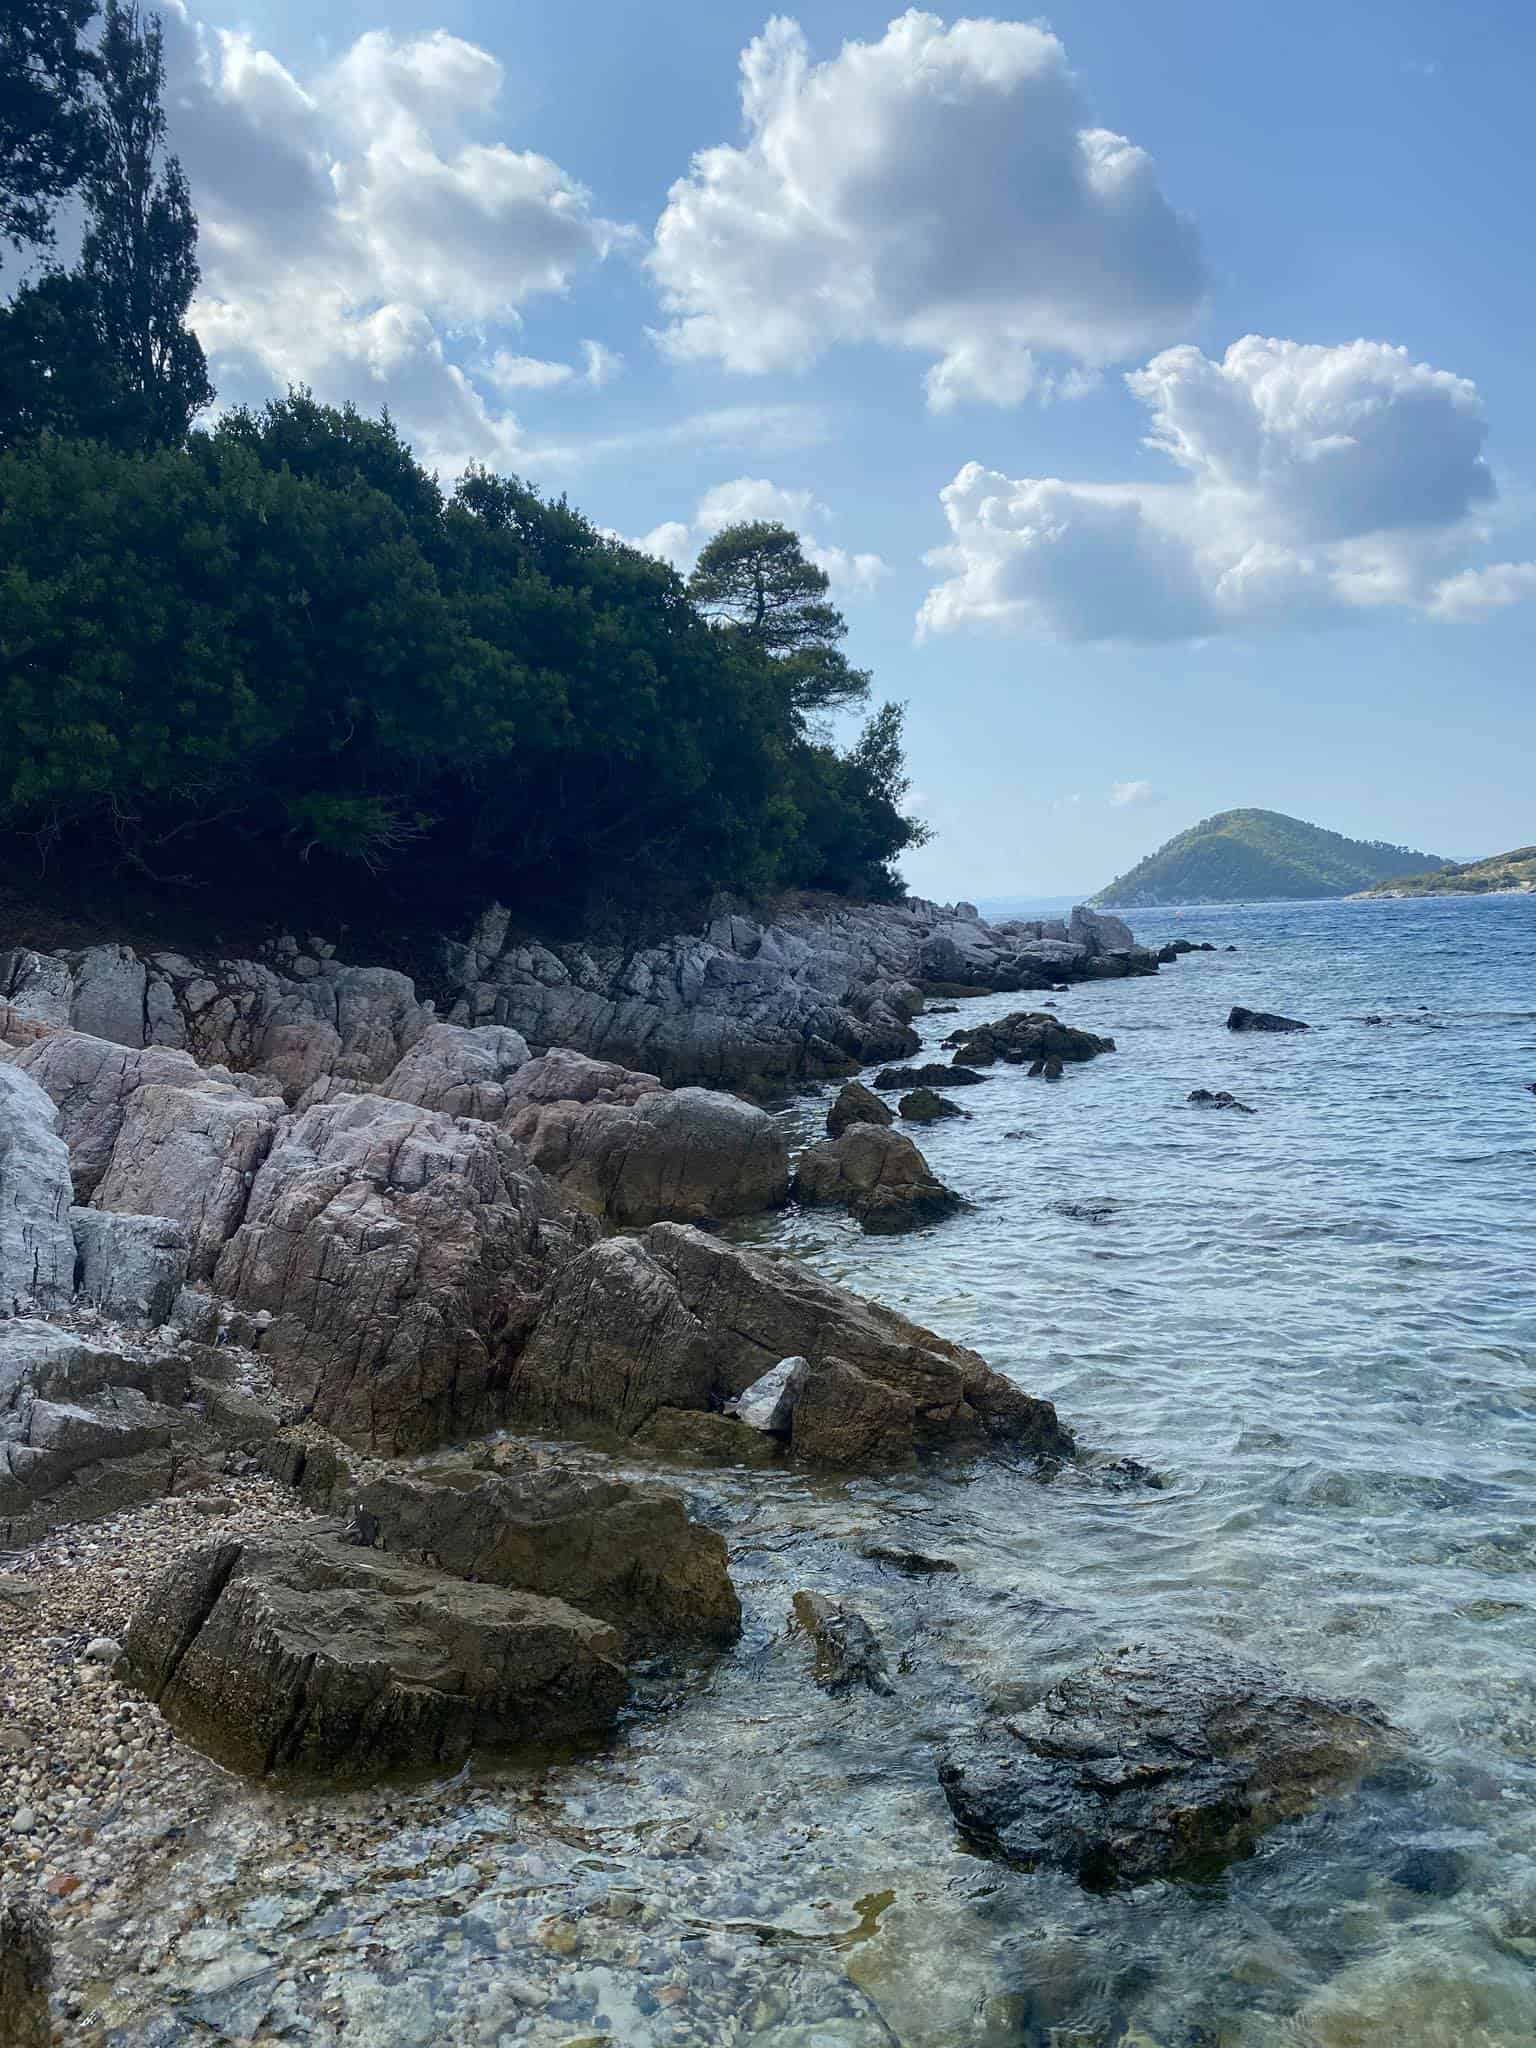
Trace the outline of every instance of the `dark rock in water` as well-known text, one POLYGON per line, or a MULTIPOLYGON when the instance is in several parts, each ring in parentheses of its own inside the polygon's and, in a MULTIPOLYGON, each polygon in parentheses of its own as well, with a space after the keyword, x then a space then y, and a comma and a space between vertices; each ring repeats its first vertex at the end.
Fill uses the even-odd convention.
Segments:
POLYGON ((882 1069, 875 1077, 874 1087, 884 1090, 910 1090, 918 1087, 941 1088, 979 1084, 988 1078, 958 1063, 949 1065, 932 1063, 919 1067, 882 1069))
MULTIPOLYGON (((558 1599, 620 1627, 630 1639, 685 1638, 730 1643, 740 1632, 740 1606, 727 1569, 725 1542, 718 1533, 689 1520, 679 1497, 660 1488, 586 1477, 541 1467, 503 1477, 453 1474, 460 1483, 434 1484, 390 1475, 363 1487, 356 1504, 368 1521, 375 1547, 429 1564, 461 1578, 558 1599)), ((746 1431, 761 1445, 761 1433, 746 1431)))
POLYGON ((886 1126, 894 1121, 894 1112, 870 1089, 860 1082, 850 1081, 843 1086, 828 1112, 826 1126, 828 1136, 835 1139, 853 1125, 862 1123, 886 1126))
POLYGON ((1373 1013, 1364 1016, 1359 1020, 1364 1024, 1370 1026, 1381 1026, 1386 1024, 1388 1020, 1382 1015, 1373 1013))
POLYGON ((1133 1645, 1060 1682, 1029 1710, 994 1721, 952 1742, 939 1768, 940 1781, 961 1831, 976 1846, 1022 1868, 1062 1867, 1090 1890, 1177 1876, 1202 1877, 1247 1852, 1266 1829, 1297 1816, 1387 1759, 1401 1740, 1369 1702, 1308 1696, 1271 1670, 1198 1649, 1161 1652, 1133 1645))
POLYGON ((809 1148, 797 1163, 793 1183, 794 1198, 806 1206, 844 1206, 868 1234, 893 1234, 911 1230, 954 1213, 962 1206, 960 1197, 936 1178, 911 1138, 880 1125, 858 1124, 809 1148))
POLYGON ((1133 1489, 1165 1490, 1168 1483, 1164 1477, 1138 1459, 1128 1456, 1089 1462, 1089 1468, 1095 1477, 1114 1491, 1125 1491, 1133 1489))
POLYGON ((1159 964, 1175 964, 1180 956, 1180 948, 1171 944, 1158 950, 1155 956, 1159 964))
POLYGON ((1423 1896, 1448 1897, 1456 1895, 1465 1885, 1468 1872, 1467 1857, 1457 1849, 1430 1843, 1413 1844, 1391 1873, 1392 1883, 1423 1896))
MULTIPOLYGON (((1176 959, 1180 956, 1196 952, 1215 952, 1218 948, 1211 942, 1192 942, 1185 939, 1178 939, 1166 943, 1159 951, 1157 956, 1160 961, 1176 959)), ((1226 950, 1236 950, 1234 946, 1226 950)))
POLYGON ((475 1747, 594 1734, 611 1726, 628 1693, 621 1640, 616 1630, 560 1601, 459 1580, 350 1546, 335 1534, 214 1543, 177 1560, 153 1583, 125 1641, 125 1669, 182 1735, 232 1767, 256 1774, 321 1774, 358 1781, 402 1768, 455 1763, 475 1747))
POLYGON ((50 1992, 52 1977, 52 1944, 48 1915, 43 1896, 7 1886, 0 1894, 0 2041, 8 2048, 50 2048, 53 2038, 50 2014, 50 1992))
POLYGON ((952 1002, 941 1002, 939 1003, 925 1003, 922 1014, 928 1016, 958 1014, 959 1004, 952 1002))
POLYGON ((1054 1212, 1070 1219, 1099 1224, 1109 1221, 1121 1205, 1116 1199, 1104 1197, 1079 1200, 1064 1200, 1050 1204, 1054 1212))
POLYGON ((1305 1023, 1273 1013, 1258 1012, 1234 1005, 1227 1018, 1227 1028, 1234 1031, 1281 1033, 1305 1031, 1312 1028, 1305 1023))
POLYGON ((957 1032, 943 1042, 958 1064, 964 1062, 973 1067, 990 1065, 1000 1061, 1014 1065, 1047 1060, 1085 1061, 1115 1049, 1114 1040, 1068 1026, 1048 1012, 1019 1012, 992 1023, 957 1032))
POLYGON ((1220 1109, 1228 1109, 1247 1114, 1256 1114, 1250 1105, 1245 1104, 1225 1090, 1213 1092, 1205 1089, 1196 1089, 1187 1096, 1187 1102, 1192 1105, 1220 1109))
POLYGON ((919 1578, 956 1573, 959 1567, 951 1560, 929 1556, 912 1550, 867 1544, 860 1553, 871 1561, 882 1564, 909 1577, 919 1578))
POLYGON ((1028 1070, 1031 1078, 1042 1077, 1048 1080, 1058 1080, 1064 1077, 1064 1069, 1062 1060, 1059 1056, 1053 1055, 1047 1058, 1037 1058, 1028 1070))
POLYGON ((969 1114, 927 1087, 913 1090, 899 1099, 899 1113, 904 1120, 922 1123, 930 1123, 946 1119, 963 1118, 969 1114))
POLYGON ((665 1407, 657 1410, 637 1433, 632 1441, 646 1450, 707 1465, 763 1467, 779 1462, 780 1446, 772 1435, 730 1415, 665 1407))
POLYGON ((815 1593, 801 1590, 793 1596, 791 1620, 809 1637, 814 1649, 813 1677, 817 1686, 833 1694, 861 1685, 874 1692, 888 1696, 893 1691, 884 1654, 872 1628, 854 1609, 815 1593))
POLYGON ((1236 953, 1238 949, 1235 944, 1228 944, 1224 950, 1228 953, 1236 953))

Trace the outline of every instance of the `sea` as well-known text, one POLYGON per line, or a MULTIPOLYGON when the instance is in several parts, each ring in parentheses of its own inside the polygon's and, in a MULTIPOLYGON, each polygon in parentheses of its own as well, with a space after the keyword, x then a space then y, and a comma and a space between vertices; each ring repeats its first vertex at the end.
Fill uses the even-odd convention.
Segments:
MULTIPOLYGON (((1536 2020, 1536 899, 1439 899, 1174 908, 1130 917, 1140 941, 1210 941, 1152 978, 1089 983, 1052 997, 1062 1020, 1114 1038, 1116 1050, 1049 1082, 1011 1067, 954 1096, 969 1114, 917 1134, 931 1165, 970 1205, 942 1226, 874 1239, 833 1214, 788 1212, 738 1231, 921 1319, 1054 1402, 1088 1456, 1050 1476, 996 1460, 841 1482, 800 1473, 668 1475, 727 1537, 747 1619, 741 1647, 681 1685, 657 1685, 613 1749, 520 1774, 479 1768, 449 1803, 403 1819, 392 1847, 354 1848, 326 1887, 275 1850, 271 1821, 234 1807, 181 1869, 208 1925, 314 1997, 308 2032, 210 2032, 227 2008, 166 1952, 133 1989, 113 2041, 154 2038, 675 2048, 1531 2048, 1536 2020), (1400 1764, 1289 1824, 1215 1877, 1091 1895, 1058 1871, 1017 1872, 966 1848, 942 1798, 935 1764, 958 1730, 1031 1699, 1103 1650, 1213 1647, 1279 1667, 1303 1687, 1374 1702, 1404 1734, 1400 1764), (893 1675, 892 1695, 820 1693, 788 1609, 801 1588, 851 1603, 880 1635, 893 1675), (1306 1021, 1295 1035, 1234 1035, 1224 1021, 1236 1003, 1306 1021), (913 1577, 870 1551, 913 1552, 954 1569, 913 1577), (1194 1089, 1228 1090, 1255 1113, 1190 1106, 1194 1089), (1125 1484, 1123 1460, 1139 1461, 1159 1484, 1125 1484), (519 1959, 566 1957, 545 1976, 519 1959)), ((931 1057, 950 1030, 1041 1001, 989 995, 919 1021, 931 1057)), ((817 1134, 831 1090, 782 1106, 797 1141, 817 1134)))

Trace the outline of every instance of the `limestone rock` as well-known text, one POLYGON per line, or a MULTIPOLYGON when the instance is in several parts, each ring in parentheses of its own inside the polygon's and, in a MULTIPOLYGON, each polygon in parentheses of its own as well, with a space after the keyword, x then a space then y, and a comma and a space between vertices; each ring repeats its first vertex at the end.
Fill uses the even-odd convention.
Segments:
POLYGON ((182 1735, 230 1766, 254 1774, 320 1774, 353 1781, 412 1766, 453 1764, 475 1747, 594 1734, 612 1724, 628 1688, 617 1632, 558 1600, 462 1581, 346 1544, 335 1535, 215 1542, 180 1559, 151 1586, 124 1642, 128 1671, 182 1735))
POLYGON ((215 1288, 244 1309, 271 1315, 260 1348, 272 1354, 284 1381, 315 1417, 346 1440, 372 1450, 404 1452, 480 1428, 497 1418, 510 1354, 529 1326, 550 1272, 591 1238, 592 1226, 565 1206, 510 1139, 490 1126, 366 1094, 317 1106, 288 1123, 255 1179, 244 1222, 219 1258, 215 1288))
POLYGON ((1066 1025, 1048 1012, 1016 1012, 998 1021, 958 1031, 943 1042, 958 1065, 987 1066, 997 1063, 1023 1064, 1052 1059, 1079 1063, 1115 1050, 1114 1040, 1066 1025))
POLYGON ((627 1068, 610 1061, 591 1058, 574 1050, 557 1048, 527 1062, 506 1084, 509 1111, 523 1106, 566 1102, 631 1104, 662 1089, 660 1076, 627 1068))
POLYGON ((894 1119, 893 1113, 877 1094, 857 1080, 844 1084, 828 1112, 826 1123, 827 1136, 835 1139, 853 1124, 889 1125, 894 1119))
POLYGON ((219 1091, 219 1083, 209 1081, 187 1054, 169 1048, 129 1049, 105 1039, 70 1031, 56 1034, 22 1050, 14 1065, 28 1074, 47 1092, 59 1110, 59 1131, 68 1147, 77 1201, 86 1205, 108 1170, 128 1106, 138 1090, 149 1085, 219 1091))
POLYGON ((271 1149, 284 1108, 280 1098, 251 1098, 238 1089, 212 1086, 201 1080, 196 1088, 147 1083, 126 1098, 110 1159, 91 1199, 92 1208, 173 1219, 187 1226, 190 1237, 188 1272, 194 1282, 210 1278, 225 1244, 242 1222, 255 1176, 271 1149))
POLYGON ((1357 1778, 1392 1753, 1395 1738, 1381 1715, 1366 1703, 1311 1696, 1273 1671, 1200 1649, 1160 1651, 1134 1645, 1055 1685, 1035 1706, 955 1739, 940 1767, 940 1781, 961 1830, 976 1846, 1027 1869, 1045 1864, 1069 1870, 1089 1889, 1182 1875, 1203 1875, 1248 1850, 1261 1833, 1357 1778))
POLYGON ((158 1326, 167 1321, 187 1276, 190 1239, 186 1226, 173 1220, 153 1215, 108 1214, 88 1208, 71 1211, 72 1232, 78 1258, 77 1298, 121 1322, 135 1322, 158 1326))
POLYGON ((0 1065, 0 1317, 20 1314, 27 1306, 48 1307, 69 1300, 74 1285, 75 1249, 69 1221, 71 1189, 68 1151, 56 1128, 57 1113, 48 1095, 18 1063, 0 1065))
POLYGON ((693 1221, 740 1216, 782 1205, 789 1195, 788 1153, 782 1131, 767 1113, 725 1094, 698 1088, 646 1092, 631 1104, 558 1102, 519 1109, 508 1116, 505 1128, 524 1145, 535 1165, 553 1178, 588 1212, 618 1225, 642 1225, 662 1219, 693 1221))
POLYGON ((506 1082, 531 1059, 527 1043, 518 1032, 499 1025, 472 1029, 438 1022, 428 1027, 376 1091, 384 1096, 456 1116, 467 1116, 494 1122, 504 1114, 508 1105, 506 1082))
POLYGON ((870 1234, 892 1234, 916 1228, 954 1213, 962 1206, 960 1197, 937 1180, 913 1140, 900 1133, 876 1124, 854 1124, 837 1137, 825 1139, 805 1152, 797 1163, 793 1185, 794 1198, 806 1206, 844 1206, 870 1234))
POLYGON ((359 1521, 375 1545, 429 1562, 455 1576, 561 1599, 641 1640, 681 1637, 713 1642, 732 1642, 740 1632, 740 1606, 728 1573, 723 1538, 689 1519, 678 1496, 656 1488, 574 1475, 544 1468, 501 1478, 462 1474, 457 1485, 388 1476, 371 1482, 355 1497, 359 1521))

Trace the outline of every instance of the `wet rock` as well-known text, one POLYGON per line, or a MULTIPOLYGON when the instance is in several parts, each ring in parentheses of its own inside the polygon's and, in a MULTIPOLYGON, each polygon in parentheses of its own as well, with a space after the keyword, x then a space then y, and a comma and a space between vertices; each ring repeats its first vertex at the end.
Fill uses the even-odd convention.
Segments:
POLYGON ((846 1208, 869 1234, 893 1234, 914 1229, 954 1213, 962 1206, 960 1197, 937 1180, 913 1140, 882 1125, 854 1124, 838 1138, 829 1138, 809 1148, 797 1163, 793 1184, 794 1198, 804 1206, 836 1206, 846 1208))
POLYGON ((832 1357, 909 1397, 914 1405, 913 1438, 920 1451, 955 1445, 1010 1445, 1044 1455, 1066 1455, 1073 1445, 1050 1403, 1029 1396, 971 1352, 880 1305, 838 1288, 790 1259, 772 1259, 675 1225, 656 1225, 644 1235, 643 1246, 706 1334, 707 1349, 722 1396, 738 1395, 785 1357, 800 1356, 813 1366, 832 1357))
POLYGON ((1062 1867, 1093 1890, 1157 1878, 1205 1875, 1248 1850, 1264 1830, 1298 1815, 1387 1759, 1397 1744, 1393 1730, 1369 1703, 1313 1696, 1293 1688, 1279 1673, 1202 1650, 1159 1651, 1137 1646, 1119 1651, 1055 1686, 1033 1707, 980 1727, 952 1742, 940 1766, 940 1781, 960 1829, 975 1846, 1023 1868, 1062 1867))
POLYGON ((214 1287, 244 1310, 271 1317, 259 1340, 285 1387, 314 1418, 351 1444, 387 1453, 425 1448, 449 1436, 469 1434, 498 1419, 509 1354, 530 1327, 551 1274, 592 1238, 594 1226, 566 1205, 509 1137, 492 1126, 364 1094, 316 1106, 291 1119, 255 1179, 244 1220, 219 1259, 214 1287))
POLYGON ((828 1112, 826 1123, 827 1136, 834 1139, 854 1124, 889 1125, 894 1119, 894 1114, 886 1103, 862 1082, 850 1081, 843 1086, 828 1112))
POLYGON ((920 1067, 886 1068, 876 1074, 874 1088, 888 1090, 939 1089, 980 1084, 988 1078, 958 1063, 947 1066, 937 1063, 930 1063, 920 1067))
POLYGON ((401 1768, 453 1764, 475 1747, 591 1735, 609 1726, 624 1702, 627 1684, 618 1632, 558 1600, 460 1580, 346 1544, 334 1535, 215 1542, 181 1557, 152 1584, 124 1642, 127 1673, 185 1738, 236 1769, 255 1774, 314 1774, 359 1781, 401 1768))
POLYGON ((68 1150, 57 1130, 57 1112, 49 1096, 34 1079, 14 1065, 0 1064, 0 1317, 21 1314, 26 1308, 55 1306, 68 1300, 74 1287, 75 1247, 69 1217, 72 1195, 68 1150))
POLYGON ((931 1556, 910 1549, 877 1545, 864 1545, 859 1554, 872 1561, 881 1564, 908 1577, 919 1578, 957 1573, 959 1567, 951 1560, 931 1556))
POLYGON ((916 1443, 916 1406, 910 1394, 864 1373, 843 1359, 833 1357, 798 1366, 786 1388, 783 1405, 788 1410, 791 1448, 796 1459, 837 1469, 885 1468, 912 1461, 916 1443))
POLYGON ((855 1609, 804 1589, 792 1597, 791 1620, 809 1638, 814 1650, 813 1677, 817 1686, 833 1695, 860 1686, 882 1695, 893 1694, 886 1658, 872 1627, 855 1609))
POLYGON ((1245 1114, 1255 1114, 1256 1110, 1224 1090, 1214 1092, 1204 1089, 1195 1089, 1186 1098, 1190 1105, 1209 1108, 1230 1110, 1245 1114))
POLYGON ((1391 1882, 1424 1897, 1452 1897, 1462 1890, 1467 1880, 1469 1866, 1467 1856, 1457 1848, 1432 1842, 1413 1844, 1391 1870, 1391 1882))
POLYGON ((70 1215, 77 1256, 77 1298, 121 1322, 161 1325, 169 1318, 187 1275, 191 1236, 183 1224, 159 1216, 111 1214, 77 1208, 70 1215))
POLYGON ((646 1093, 632 1104, 563 1102, 515 1109, 504 1126, 526 1149, 535 1166, 556 1180, 585 1210, 614 1224, 636 1226, 665 1219, 688 1222, 748 1215, 780 1206, 788 1199, 790 1178, 787 1145, 778 1124, 761 1109, 714 1090, 687 1088, 646 1093))
POLYGON ((703 1465, 765 1467, 780 1461, 780 1445, 769 1432, 729 1414, 662 1407, 654 1412, 632 1439, 637 1446, 658 1454, 703 1465))
POLYGON ((53 1969, 52 1942, 46 1905, 43 1898, 8 1882, 0 1892, 0 2041, 8 2048, 50 2048, 53 2038, 50 2013, 50 1995, 53 1969))
POLYGON ((921 1123, 930 1123, 952 1118, 964 1118, 969 1114, 930 1088, 924 1087, 911 1091, 899 1099, 899 1114, 904 1120, 921 1123))
POLYGON ((1013 1013, 1003 1019, 954 1033, 943 1042, 958 1065, 987 1066, 1000 1061, 1013 1065, 1052 1060, 1081 1062, 1115 1050, 1114 1040, 1063 1024, 1047 1011, 1013 1013))
POLYGON ((1273 1013, 1255 1011, 1239 1006, 1233 1006, 1227 1019, 1227 1028, 1233 1031, 1279 1033, 1304 1031, 1312 1028, 1305 1023, 1273 1013))
POLYGON ((1037 1059, 1030 1065, 1028 1071, 1031 1078, 1042 1077, 1048 1080, 1061 1080, 1064 1075, 1064 1066, 1061 1058, 1055 1054, 1037 1059))
POLYGON ((502 1478, 462 1476, 457 1485, 386 1476, 364 1486, 356 1497, 356 1509, 375 1546, 422 1560, 459 1577, 559 1599, 618 1626, 632 1639, 684 1637, 712 1642, 732 1642, 740 1632, 740 1605, 728 1574, 724 1541, 716 1532, 690 1520, 675 1493, 539 1468, 502 1478))
POLYGON ((1114 1198, 1104 1197, 1090 1198, 1060 1200, 1050 1205, 1054 1212, 1069 1219, 1098 1225, 1110 1221, 1122 1205, 1114 1198))

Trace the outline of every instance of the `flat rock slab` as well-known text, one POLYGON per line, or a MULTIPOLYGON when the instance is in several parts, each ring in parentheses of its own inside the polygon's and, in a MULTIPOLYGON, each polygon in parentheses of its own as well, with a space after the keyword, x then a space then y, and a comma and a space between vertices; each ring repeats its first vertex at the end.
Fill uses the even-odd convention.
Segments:
POLYGON ((1370 1703, 1307 1695, 1272 1670, 1197 1649, 1166 1654, 1133 1645, 1056 1684, 1032 1709, 988 1723, 953 1742, 940 1765, 940 1781, 960 1829, 974 1845, 1021 1868, 1065 1868, 1090 1890, 1177 1876, 1200 1877, 1249 1852, 1257 1837, 1387 1760, 1402 1740, 1370 1703))
POLYGON ((454 1763, 474 1748, 589 1736, 611 1725, 628 1692, 620 1636, 610 1626, 558 1600, 461 1581, 356 1547, 331 1534, 212 1543, 179 1559, 152 1586, 124 1642, 127 1672, 182 1734, 220 1761, 251 1774, 318 1775, 357 1781, 398 1769, 454 1763))

